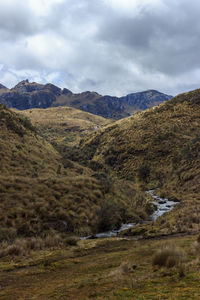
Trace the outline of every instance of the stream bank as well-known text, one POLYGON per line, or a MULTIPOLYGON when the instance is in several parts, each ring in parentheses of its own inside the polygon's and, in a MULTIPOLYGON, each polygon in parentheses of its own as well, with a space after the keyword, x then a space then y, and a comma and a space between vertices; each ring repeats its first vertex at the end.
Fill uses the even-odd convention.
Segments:
MULTIPOLYGON (((156 195, 155 195, 154 191, 156 190, 149 190, 145 192, 147 193, 154 199, 153 204, 155 205, 156 209, 153 213, 154 214, 150 215, 149 220, 153 222, 154 221, 159 217, 165 213, 173 209, 174 205, 176 205, 178 202, 173 201, 166 198, 162 198, 156 195)), ((117 230, 112 230, 105 232, 103 232, 80 238, 84 240, 89 239, 115 237, 121 232, 134 226, 139 223, 127 223, 129 224, 124 224, 117 230)), ((150 223, 146 221, 145 221, 139 224, 141 224, 150 223)))

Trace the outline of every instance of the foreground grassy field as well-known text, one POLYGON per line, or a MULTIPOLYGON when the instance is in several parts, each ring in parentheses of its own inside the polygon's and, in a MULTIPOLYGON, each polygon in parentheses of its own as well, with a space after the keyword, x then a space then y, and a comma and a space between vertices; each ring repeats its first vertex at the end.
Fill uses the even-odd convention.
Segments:
POLYGON ((0 299, 12 300, 13 299, 39 299, 43 300, 48 299, 146 299, 200 299, 200 266, 198 249, 194 247, 197 236, 188 236, 186 237, 177 237, 160 240, 126 240, 111 238, 111 239, 78 241, 77 245, 43 251, 34 252, 30 255, 25 257, 5 257, 0 259, 0 299), (152 266, 152 260, 157 250, 167 244, 175 244, 183 255, 183 263, 171 268, 152 266))

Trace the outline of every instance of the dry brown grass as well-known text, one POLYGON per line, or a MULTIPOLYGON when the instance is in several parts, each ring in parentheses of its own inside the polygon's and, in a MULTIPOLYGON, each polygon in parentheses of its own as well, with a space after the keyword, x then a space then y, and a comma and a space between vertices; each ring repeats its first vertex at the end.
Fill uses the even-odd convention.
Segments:
POLYGON ((182 202, 181 206, 163 217, 157 224, 153 230, 165 234, 179 232, 195 232, 200 229, 199 222, 199 208, 200 192, 199 188, 200 180, 200 137, 199 133, 200 117, 200 89, 195 91, 178 96, 167 102, 145 112, 138 113, 128 118, 120 120, 104 128, 87 139, 83 140, 80 147, 89 154, 90 159, 95 160, 110 169, 113 174, 132 181, 144 190, 159 187, 162 193, 164 192, 167 198, 177 199, 182 202))
POLYGON ((88 162, 84 155, 82 155, 80 150, 73 148, 65 147, 58 153, 54 147, 37 134, 35 129, 28 120, 9 110, 2 105, 0 107, 0 146, 1 162, 0 167, 1 171, 0 178, 0 242, 5 240, 12 242, 18 237, 32 237, 49 233, 52 229, 58 232, 72 232, 82 235, 87 235, 95 232, 101 229, 103 207, 114 207, 116 212, 112 218, 112 222, 108 223, 109 219, 108 217, 106 227, 108 229, 118 226, 124 222, 141 220, 147 217, 146 212, 151 208, 151 204, 147 195, 142 192, 137 192, 137 187, 130 182, 110 177, 103 165, 99 173, 100 164, 94 162, 88 162), (84 161, 81 166, 79 162, 80 158, 84 161), (138 201, 142 196, 144 201, 138 201))
POLYGON ((166 245, 162 248, 154 255, 152 264, 156 266, 163 267, 172 268, 172 267, 180 265, 183 261, 184 259, 184 255, 181 249, 178 248, 171 245, 166 245))
POLYGON ((50 249, 58 248, 59 246, 64 244, 63 242, 63 238, 58 234, 52 231, 51 236, 49 233, 48 235, 43 237, 43 238, 36 236, 37 237, 25 238, 17 238, 13 241, 11 242, 5 241, 0 244, 0 257, 8 256, 25 256, 29 254, 32 250, 35 251, 41 250, 47 248, 52 248, 50 249))
POLYGON ((93 132, 98 130, 111 122, 111 120, 82 111, 71 107, 62 106, 58 107, 43 109, 32 109, 21 111, 16 111, 21 114, 29 118, 33 124, 37 127, 41 135, 47 139, 48 141, 60 144, 60 143, 72 145, 77 144, 81 138, 93 132))

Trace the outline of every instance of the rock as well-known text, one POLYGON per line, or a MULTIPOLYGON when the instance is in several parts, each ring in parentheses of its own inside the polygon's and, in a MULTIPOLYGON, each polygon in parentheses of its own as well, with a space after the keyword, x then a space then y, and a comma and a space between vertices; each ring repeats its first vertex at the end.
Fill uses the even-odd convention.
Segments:
POLYGON ((131 268, 134 270, 138 267, 137 266, 136 264, 132 264, 131 268))
POLYGON ((74 94, 69 90, 65 88, 63 90, 56 86, 49 83, 44 85, 34 82, 30 83, 27 79, 18 83, 15 87, 10 90, 2 85, 0 87, 4 92, 0 95, 0 102, 4 104, 8 107, 16 108, 21 110, 33 108, 45 108, 63 105, 69 106, 107 118, 118 119, 126 117, 139 110, 143 110, 158 104, 171 98, 171 96, 166 95, 154 90, 151 90, 143 92, 130 94, 124 97, 117 97, 106 95, 102 96, 95 92, 86 91, 78 94, 74 94))
POLYGON ((159 200, 158 203, 160 204, 164 204, 168 201, 164 200, 159 200))
POLYGON ((96 239, 98 238, 94 235, 92 235, 87 238, 88 239, 96 239))

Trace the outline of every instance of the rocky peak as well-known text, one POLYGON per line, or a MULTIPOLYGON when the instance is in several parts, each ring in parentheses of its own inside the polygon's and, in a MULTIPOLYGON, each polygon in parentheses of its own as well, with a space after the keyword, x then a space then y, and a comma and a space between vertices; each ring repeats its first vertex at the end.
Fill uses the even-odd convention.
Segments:
POLYGON ((148 91, 133 93, 126 95, 128 96, 122 97, 120 98, 122 102, 123 102, 131 106, 133 106, 137 105, 138 107, 138 109, 146 109, 154 105, 157 105, 172 98, 172 96, 164 94, 155 90, 146 90, 148 91))
POLYGON ((43 89, 44 85, 36 83, 37 82, 31 82, 31 84, 27 78, 26 80, 24 80, 19 83, 13 88, 10 90, 20 93, 28 93, 36 91, 39 91, 43 89))
POLYGON ((72 96, 73 94, 69 89, 65 88, 62 90, 62 93, 63 95, 72 96))
POLYGON ((44 89, 47 89, 55 95, 57 96, 61 94, 61 89, 54 85, 50 83, 49 83, 45 85, 44 84, 44 89))
POLYGON ((161 93, 155 90, 149 90, 142 92, 129 94, 124 97, 113 97, 108 95, 102 96, 95 92, 86 91, 81 93, 74 94, 67 88, 62 89, 52 84, 39 84, 35 82, 30 82, 26 79, 17 84, 14 88, 6 90, 1 84, 0 89, 0 102, 5 104, 8 107, 12 107, 23 110, 30 108, 46 108, 56 106, 62 106, 64 105, 69 106, 98 115, 108 118, 120 119, 130 115, 139 110, 143 110, 159 104, 173 97, 161 93))

